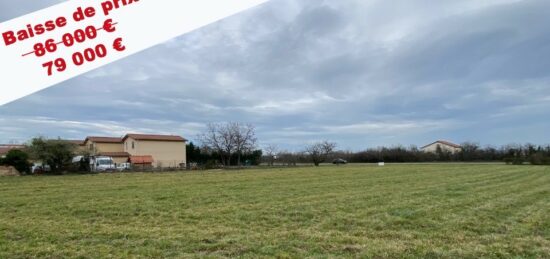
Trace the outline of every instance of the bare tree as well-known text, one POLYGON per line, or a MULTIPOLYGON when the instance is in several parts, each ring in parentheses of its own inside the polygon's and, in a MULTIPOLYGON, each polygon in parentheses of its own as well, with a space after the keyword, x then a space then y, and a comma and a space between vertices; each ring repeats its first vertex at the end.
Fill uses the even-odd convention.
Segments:
POLYGON ((209 123, 205 132, 199 136, 203 145, 209 149, 220 154, 221 162, 225 165, 229 164, 229 159, 231 154, 232 148, 232 142, 230 137, 227 136, 229 135, 226 131, 224 125, 213 123, 209 123))
POLYGON ((283 165, 290 166, 296 166, 296 165, 298 161, 298 155, 286 150, 285 150, 278 152, 278 154, 277 155, 279 159, 283 164, 283 165))
POLYGON ((278 148, 276 145, 272 144, 271 144, 267 146, 266 146, 264 150, 265 151, 269 166, 273 166, 276 159, 277 158, 278 148))
POLYGON ((257 139, 255 133, 255 127, 250 124, 243 124, 236 122, 227 123, 228 125, 231 137, 233 140, 235 152, 237 155, 237 162, 240 167, 241 165, 241 155, 244 153, 249 152, 256 147, 257 139))
POLYGON ((236 154, 238 158, 238 165, 241 165, 241 155, 253 149, 256 145, 257 139, 255 135, 255 128, 250 124, 245 124, 230 122, 229 123, 221 124, 212 123, 208 124, 205 132, 199 136, 203 145, 220 154, 223 165, 230 165, 232 155, 236 154))
POLYGON ((315 166, 319 166, 321 162, 325 162, 329 155, 333 152, 336 147, 336 145, 337 144, 326 141, 315 143, 306 146, 305 153, 309 156, 310 160, 314 163, 315 166))
POLYGON ((234 153, 236 148, 235 145, 235 141, 232 130, 229 123, 225 124, 218 124, 217 131, 221 141, 220 142, 222 149, 222 156, 225 156, 225 163, 223 163, 227 166, 231 166, 231 157, 233 153, 234 153))

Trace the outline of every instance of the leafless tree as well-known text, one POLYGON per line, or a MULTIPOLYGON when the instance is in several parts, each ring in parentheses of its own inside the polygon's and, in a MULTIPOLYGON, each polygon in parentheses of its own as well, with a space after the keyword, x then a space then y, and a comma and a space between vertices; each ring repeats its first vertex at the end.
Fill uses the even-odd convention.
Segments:
POLYGON ((208 123, 206 131, 199 136, 203 145, 209 149, 220 154, 221 160, 224 165, 228 164, 232 149, 232 145, 231 138, 228 137, 228 134, 225 129, 224 125, 213 123, 208 123))
POLYGON ((299 155, 286 150, 282 150, 284 151, 280 151, 277 155, 282 163, 287 166, 296 166, 296 165, 298 161, 298 157, 299 155))
POLYGON ((309 156, 310 160, 314 163, 315 166, 319 166, 321 162, 325 162, 329 155, 333 152, 336 147, 336 145, 337 144, 326 141, 315 143, 306 146, 305 153, 309 156))
POLYGON ((223 124, 211 123, 207 125, 207 128, 205 132, 199 136, 203 145, 220 154, 223 165, 230 165, 232 155, 236 153, 238 160, 238 164, 241 165, 241 155, 253 149, 256 145, 257 139, 255 135, 255 128, 250 124, 244 124, 233 122, 223 124))
POLYGON ((233 153, 234 153, 236 149, 235 140, 233 133, 233 132, 229 123, 225 124, 218 124, 217 129, 218 134, 220 137, 220 142, 222 149, 222 156, 225 156, 225 165, 228 166, 231 164, 231 157, 233 153))
POLYGON ((233 139, 234 149, 237 156, 237 162, 240 167, 241 165, 241 156, 242 154, 250 151, 256 147, 257 139, 255 133, 255 127, 250 124, 243 124, 236 122, 227 123, 228 125, 231 137, 233 139))
POLYGON ((276 159, 277 158, 278 148, 276 145, 272 144, 271 144, 267 146, 266 146, 264 150, 268 161, 269 166, 273 166, 276 159))

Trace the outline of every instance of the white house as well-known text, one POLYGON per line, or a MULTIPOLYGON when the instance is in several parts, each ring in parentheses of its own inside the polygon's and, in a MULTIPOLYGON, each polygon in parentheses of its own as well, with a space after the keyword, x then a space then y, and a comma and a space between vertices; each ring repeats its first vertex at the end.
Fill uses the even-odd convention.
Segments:
POLYGON ((447 141, 439 140, 420 148, 423 152, 432 153, 436 153, 438 147, 443 151, 447 151, 453 153, 457 153, 461 151, 462 149, 460 145, 447 141))

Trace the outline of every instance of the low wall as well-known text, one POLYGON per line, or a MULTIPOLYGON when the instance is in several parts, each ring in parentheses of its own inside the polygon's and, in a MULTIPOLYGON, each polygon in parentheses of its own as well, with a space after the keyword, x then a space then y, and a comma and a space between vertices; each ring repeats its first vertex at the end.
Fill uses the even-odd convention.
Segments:
POLYGON ((0 166, 0 176, 20 176, 20 173, 14 168, 10 166, 0 166))

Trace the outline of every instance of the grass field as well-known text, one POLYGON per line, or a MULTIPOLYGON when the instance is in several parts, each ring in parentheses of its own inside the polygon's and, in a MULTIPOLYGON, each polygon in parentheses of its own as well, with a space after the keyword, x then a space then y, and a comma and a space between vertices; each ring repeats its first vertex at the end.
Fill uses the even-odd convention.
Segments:
POLYGON ((245 257, 249 258, 268 257, 363 257, 394 258, 399 257, 468 258, 491 257, 550 258, 550 167, 487 165, 391 165, 386 167, 358 166, 257 170, 197 173, 90 175, 78 176, 0 178, 0 258, 59 257, 112 258, 141 257, 245 257))

